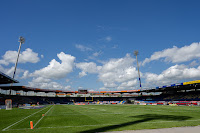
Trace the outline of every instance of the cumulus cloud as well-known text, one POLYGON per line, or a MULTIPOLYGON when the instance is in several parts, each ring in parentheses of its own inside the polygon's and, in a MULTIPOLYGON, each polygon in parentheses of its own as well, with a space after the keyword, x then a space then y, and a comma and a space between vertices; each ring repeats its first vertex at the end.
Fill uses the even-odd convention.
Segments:
MULTIPOLYGON (((11 77, 13 76, 14 68, 15 67, 8 68, 4 68, 4 67, 0 65, 0 71, 11 77)), ((16 72, 19 73, 19 69, 18 68, 16 72)))
POLYGON ((130 58, 130 54, 127 54, 124 58, 114 59, 112 59, 105 63, 102 67, 101 71, 100 71, 98 76, 100 81, 102 81, 105 87, 109 87, 107 88, 114 87, 119 87, 121 84, 121 88, 117 88, 120 89, 128 89, 133 86, 137 84, 135 83, 131 84, 132 80, 136 81, 134 80, 136 79, 138 75, 137 76, 137 71, 135 67, 133 66, 133 62, 136 60, 131 57, 130 58), (129 84, 127 85, 125 87, 125 84, 129 84))
MULTIPOLYGON (((4 68, 4 67, 0 65, 0 71, 11 77, 13 77, 14 70, 14 66, 9 68, 4 68)), ((18 76, 25 71, 25 70, 18 68, 16 70, 15 77, 13 78, 17 79, 21 77, 18 76)))
POLYGON ((146 73, 145 76, 147 85, 148 84, 163 85, 174 83, 175 83, 181 80, 182 80, 199 79, 200 77, 200 66, 196 68, 191 68, 187 66, 183 65, 175 65, 165 70, 160 74, 150 73, 146 73))
POLYGON ((34 82, 36 81, 31 81, 31 83, 30 81, 28 85, 31 87, 36 88, 46 89, 59 90, 63 90, 65 87, 62 85, 56 82, 36 82, 38 81, 34 82))
POLYGON ((83 72, 79 72, 79 77, 83 77, 87 75, 86 72, 82 71, 83 72))
POLYGON ((83 71, 79 73, 79 76, 82 77, 87 75, 87 73, 94 73, 92 74, 97 73, 98 73, 101 68, 101 66, 97 66, 96 63, 92 62, 86 63, 88 62, 80 62, 82 63, 78 63, 77 62, 76 67, 82 70, 83 71))
POLYGON ((39 70, 37 70, 32 74, 35 76, 40 76, 45 78, 54 79, 60 79, 66 77, 67 75, 68 74, 73 71, 74 64, 75 58, 76 57, 63 53, 65 52, 60 52, 62 53, 57 54, 57 56, 61 61, 61 63, 57 61, 54 59, 50 61, 48 66, 43 68, 39 70))
POLYGON ((33 78, 32 82, 37 83, 47 83, 51 81, 51 80, 46 78, 40 77, 36 77, 38 78, 33 78))
MULTIPOLYGON (((19 61, 17 62, 22 63, 28 63, 26 62, 32 63, 36 63, 40 60, 38 56, 38 53, 33 52, 32 49, 28 48, 24 51, 20 53, 22 54, 19 55, 19 61)), ((8 51, 1 57, 4 59, 0 60, 0 64, 8 65, 10 63, 15 63, 16 61, 18 52, 16 51, 8 51)))
POLYGON ((136 87, 135 87, 138 82, 137 83, 137 79, 133 79, 135 80, 129 80, 131 81, 121 83, 121 84, 118 88, 118 90, 121 90, 125 88, 136 89, 136 87))
POLYGON ((92 48, 90 48, 80 44, 76 44, 75 47, 81 51, 84 51, 82 52, 87 51, 92 51, 92 48))
POLYGON ((28 82, 28 86, 35 88, 47 89, 58 90, 70 90, 71 88, 71 86, 67 85, 69 86, 64 86, 59 83, 55 82, 50 79, 42 77, 34 77, 31 82, 28 82))
POLYGON ((150 58, 146 58, 143 62, 142 64, 145 65, 145 64, 154 60, 158 60, 162 58, 164 58, 164 61, 169 62, 177 63, 189 61, 193 59, 199 58, 200 56, 200 43, 192 43, 191 45, 187 46, 186 46, 179 48, 175 46, 173 48, 169 48, 162 51, 159 51, 152 54, 150 58))
POLYGON ((20 78, 25 79, 30 77, 30 74, 28 70, 25 70, 22 77, 20 78))
POLYGON ((87 63, 85 62, 76 64, 76 67, 82 70, 83 71, 79 73, 79 76, 82 77, 86 75, 89 73, 98 74, 98 77, 99 81, 103 82, 104 86, 104 87, 111 88, 118 88, 121 84, 121 88, 118 89, 120 89, 125 88, 123 89, 127 89, 135 85, 137 80, 135 80, 137 77, 137 71, 135 67, 133 67, 133 63, 135 60, 129 55, 131 54, 127 54, 125 57, 116 59, 110 59, 109 61, 105 62, 104 61, 102 66, 97 66, 96 63, 92 62, 87 63))

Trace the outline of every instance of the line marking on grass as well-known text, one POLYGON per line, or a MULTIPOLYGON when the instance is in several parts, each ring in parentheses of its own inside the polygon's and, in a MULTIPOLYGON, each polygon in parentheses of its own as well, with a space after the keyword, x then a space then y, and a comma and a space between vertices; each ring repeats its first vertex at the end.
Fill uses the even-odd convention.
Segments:
POLYGON ((61 116, 74 115, 72 116, 77 115, 102 115, 107 114, 111 115, 114 114, 112 115, 119 114, 123 114, 121 113, 99 113, 88 112, 86 112, 90 114, 76 114, 68 113, 57 115, 55 116, 61 116))
MULTIPOLYGON (((117 125, 122 125, 120 124, 115 123, 117 124, 112 123, 114 124, 102 124, 92 125, 88 125, 74 126, 64 126, 50 127, 40 127, 35 129, 39 129, 52 128, 70 128, 73 127, 71 128, 76 127, 85 127, 100 126, 107 126, 114 125, 112 126, 117 125)), ((192 121, 200 121, 200 119, 195 119, 197 120, 191 120, 177 121, 164 121, 150 122, 141 122, 144 123, 157 123, 172 122, 177 122, 192 121)), ((27 130, 28 129, 29 131, 30 128, 22 128, 20 129, 7 129, 10 130, 27 130)))
POLYGON ((49 106, 45 107, 45 108, 34 113, 18 121, 7 127, 2 130, 3 131, 7 130, 11 127, 24 120, 38 113, 39 112, 40 112, 48 107, 49 106))
POLYGON ((43 119, 46 114, 49 114, 47 113, 55 106, 53 105, 45 114, 45 115, 43 115, 36 123, 33 127, 34 129, 36 127, 39 122, 43 119))

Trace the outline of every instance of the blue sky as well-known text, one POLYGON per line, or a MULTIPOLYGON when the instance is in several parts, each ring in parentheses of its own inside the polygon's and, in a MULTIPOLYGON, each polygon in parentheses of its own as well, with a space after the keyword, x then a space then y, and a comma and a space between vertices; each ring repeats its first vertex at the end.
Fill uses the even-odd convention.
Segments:
POLYGON ((26 42, 22 46, 20 58, 17 71, 16 79, 20 81, 19 85, 24 85, 41 88, 52 89, 75 90, 81 89, 96 90, 120 90, 139 89, 139 85, 135 58, 133 54, 133 50, 139 50, 139 57, 140 67, 142 78, 142 87, 147 88, 176 83, 191 80, 196 80, 200 79, 200 46, 199 42, 200 20, 199 15, 200 11, 199 7, 200 1, 170 0, 163 1, 157 0, 128 0, 124 1, 120 0, 84 0, 86 1, 76 0, 71 1, 61 0, 57 1, 53 0, 11 1, 0 1, 0 42, 1 46, 0 51, 0 71, 12 76, 14 64, 16 60, 16 54, 19 45, 18 40, 19 36, 26 37, 26 42))

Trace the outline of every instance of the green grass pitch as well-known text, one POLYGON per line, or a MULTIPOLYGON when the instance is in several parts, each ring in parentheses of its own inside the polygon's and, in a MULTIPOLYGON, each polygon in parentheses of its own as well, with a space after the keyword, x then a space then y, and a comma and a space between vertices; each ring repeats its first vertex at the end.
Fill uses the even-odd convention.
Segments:
POLYGON ((74 133, 72 132, 87 133, 101 132, 112 131, 132 130, 145 129, 149 129, 164 128, 186 126, 193 126, 200 125, 200 107, 186 106, 154 106, 132 105, 51 105, 40 109, 24 109, 0 110, 0 132, 11 133, 31 132, 42 133, 74 133), (34 129, 30 129, 30 121, 33 121, 34 125, 34 129), (46 113, 47 114, 43 117, 41 115, 46 113))

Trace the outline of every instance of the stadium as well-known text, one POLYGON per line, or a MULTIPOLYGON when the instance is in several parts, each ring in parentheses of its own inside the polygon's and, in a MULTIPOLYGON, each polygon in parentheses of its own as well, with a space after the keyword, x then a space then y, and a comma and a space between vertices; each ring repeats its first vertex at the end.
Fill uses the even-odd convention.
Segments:
POLYGON ((1 108, 1 128, 1 132, 76 132, 87 133, 115 131, 134 130, 149 129, 166 128, 188 126, 196 126, 200 124, 199 106, 200 104, 200 80, 185 82, 178 84, 173 84, 168 86, 156 87, 154 89, 140 90, 107 91, 93 91, 81 90, 73 91, 51 90, 42 89, 23 86, 14 86, 14 84, 19 82, 1 72, 1 78, 0 82, 5 86, 0 86, 1 90, 0 100, 1 108), (12 86, 4 84, 12 84, 12 86))
POLYGON ((0 3, 0 55, 0 133, 103 133, 200 133, 200 38, 199 34, 200 28, 200 7, 199 9, 200 1, 196 0, 192 1, 184 0, 152 0, 83 0, 20 0, 10 1, 2 0, 0 3))

